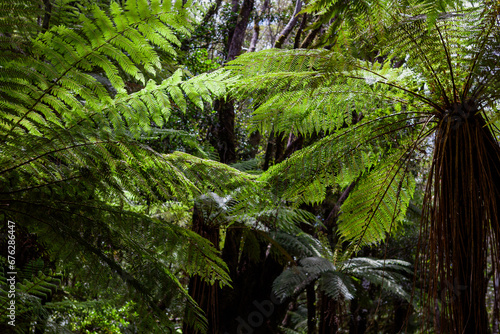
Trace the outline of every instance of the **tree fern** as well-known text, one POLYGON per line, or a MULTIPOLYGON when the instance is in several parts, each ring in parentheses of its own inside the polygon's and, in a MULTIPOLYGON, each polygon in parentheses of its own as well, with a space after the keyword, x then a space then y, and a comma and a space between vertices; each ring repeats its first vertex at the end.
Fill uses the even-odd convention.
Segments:
POLYGON ((184 263, 187 274, 198 274, 209 282, 229 283, 225 265, 212 245, 198 235, 176 225, 144 214, 146 206, 159 206, 168 200, 188 204, 201 193, 212 191, 223 194, 254 181, 253 177, 229 167, 182 153, 162 154, 155 152, 143 142, 153 128, 162 127, 174 107, 185 112, 187 101, 200 108, 225 92, 226 82, 232 80, 227 73, 215 72, 188 79, 182 70, 174 71, 170 77, 161 66, 160 52, 175 54, 179 34, 189 34, 192 18, 182 1, 131 1, 120 3, 111 1, 108 7, 91 4, 79 7, 64 1, 54 3, 59 8, 72 8, 72 15, 64 16, 64 22, 45 31, 35 26, 24 35, 19 17, 35 15, 18 9, 31 7, 31 2, 2 2, 2 8, 8 9, 16 21, 2 37, 0 77, 1 114, 0 119, 1 152, 0 156, 1 204, 2 219, 9 219, 45 240, 50 240, 50 252, 65 260, 64 265, 69 267, 72 262, 82 264, 75 271, 97 274, 96 284, 121 279, 131 290, 132 295, 142 300, 152 323, 161 326, 155 331, 162 331, 169 324, 168 317, 156 304, 171 287, 186 298, 193 317, 186 319, 202 329, 206 324, 199 309, 169 268, 169 252, 174 250, 192 259, 192 263, 184 263), (145 88, 129 95, 125 88, 125 79, 142 84, 145 88), (151 78, 168 77, 160 82, 151 78))
POLYGON ((403 261, 393 260, 378 260, 367 258, 353 258, 337 264, 337 266, 328 260, 322 257, 308 257, 300 260, 299 265, 287 269, 277 278, 273 284, 273 288, 277 296, 282 299, 289 298, 302 292, 307 286, 319 280, 319 289, 335 300, 351 300, 356 293, 356 288, 352 276, 362 278, 409 300, 410 296, 402 287, 401 285, 406 279, 402 273, 409 272, 408 268, 409 264, 403 261))
MULTIPOLYGON (((494 51, 498 43, 498 5, 489 2, 466 7, 451 1, 418 1, 394 2, 378 1, 369 6, 364 2, 357 1, 344 5, 342 10, 364 13, 348 33, 328 50, 267 51, 263 53, 245 54, 231 64, 229 69, 242 77, 234 92, 245 97, 256 91, 265 99, 256 101, 255 123, 263 129, 277 128, 281 131, 316 135, 322 139, 264 174, 264 179, 275 184, 278 192, 295 201, 312 194, 314 201, 321 201, 327 186, 334 183, 337 176, 342 176, 342 163, 347 171, 355 171, 348 180, 357 179, 357 189, 342 206, 339 229, 343 235, 359 244, 380 240, 404 214, 413 186, 405 166, 418 146, 430 138, 435 146, 431 173, 429 177, 422 222, 424 227, 423 240, 429 238, 425 263, 430 263, 429 310, 441 310, 433 319, 440 331, 485 331, 488 325, 484 297, 486 292, 484 275, 489 255, 493 258, 493 270, 498 276, 498 216, 497 212, 499 151, 496 141, 497 130, 489 119, 492 114, 496 117, 498 91, 497 78, 498 56, 494 51), (446 298, 450 303, 436 302, 440 287, 456 279, 471 289, 458 297, 449 290, 446 298), (373 157, 355 165, 349 159, 350 152, 373 157), (363 118, 354 125, 350 118, 348 106, 363 118), (280 184, 279 176, 290 170, 292 176, 280 184), (329 139, 334 145, 325 145, 329 139)), ((336 13, 340 2, 329 3, 318 1, 310 8, 323 11, 325 18, 336 13)))

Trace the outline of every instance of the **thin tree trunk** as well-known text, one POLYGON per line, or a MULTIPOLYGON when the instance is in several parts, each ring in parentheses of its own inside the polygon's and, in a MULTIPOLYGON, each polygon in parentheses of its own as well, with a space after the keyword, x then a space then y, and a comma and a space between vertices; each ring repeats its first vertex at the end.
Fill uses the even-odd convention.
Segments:
MULTIPOLYGON (((320 31, 321 29, 321 25, 318 26, 318 27, 310 31, 304 40, 300 45, 300 48, 308 48, 312 43, 320 31)), ((314 24, 320 20, 318 19, 312 24, 314 24)))
POLYGON ((307 305, 307 310, 308 314, 307 319, 307 328, 308 334, 315 334, 317 333, 317 329, 316 327, 317 323, 316 316, 316 294, 315 287, 314 283, 312 284, 311 284, 306 287, 307 305))
POLYGON ((44 7, 44 15, 42 25, 42 31, 44 32, 48 30, 50 26, 50 21, 52 13, 52 5, 50 1, 51 0, 43 0, 44 7))
POLYGON ((265 0, 262 4, 260 12, 255 18, 254 21, 254 28, 253 33, 248 51, 249 52, 253 52, 256 50, 256 46, 259 38, 260 30, 260 21, 262 17, 265 13, 269 7, 269 0, 265 0))
MULTIPOLYGON (((229 164, 237 161, 236 152, 236 140, 234 130, 235 122, 234 101, 230 99, 220 99, 214 102, 214 108, 217 112, 217 124, 213 127, 211 143, 217 149, 219 156, 221 162, 229 164)), ((254 6, 254 0, 244 0, 235 23, 234 29, 229 31, 229 41, 227 47, 227 61, 233 60, 240 54, 245 36, 246 29, 249 21, 249 18, 254 6)), ((238 10, 238 0, 233 0, 232 6, 234 11, 238 10)))
POLYGON ((274 156, 275 148, 275 144, 276 138, 274 134, 274 130, 272 130, 269 136, 267 143, 264 159, 263 170, 266 171, 272 164, 272 157, 274 156))
POLYGON ((235 123, 234 102, 230 100, 219 99, 214 102, 214 108, 217 112, 216 137, 212 144, 217 150, 219 156, 220 162, 228 164, 232 163, 236 161, 236 140, 234 131, 235 123))
POLYGON ((339 317, 338 313, 339 307, 339 302, 329 297, 323 292, 320 295, 320 306, 319 311, 320 315, 319 330, 319 334, 337 334, 339 327, 339 317))
POLYGON ((275 43, 274 47, 277 48, 281 48, 286 39, 289 35, 296 24, 298 20, 298 14, 300 11, 302 7, 302 0, 297 0, 294 12, 292 15, 292 17, 288 23, 282 31, 279 36, 275 43))
POLYGON ((300 47, 300 42, 302 34, 307 22, 307 17, 308 17, 306 13, 305 12, 302 16, 302 20, 295 37, 294 42, 294 49, 296 49, 300 47))

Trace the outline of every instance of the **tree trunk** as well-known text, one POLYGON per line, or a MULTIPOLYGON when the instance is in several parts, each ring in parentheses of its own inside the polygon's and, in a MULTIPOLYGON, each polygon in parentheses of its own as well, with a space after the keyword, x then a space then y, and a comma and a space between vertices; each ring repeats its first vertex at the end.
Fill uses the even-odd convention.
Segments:
POLYGON ((215 126, 216 138, 213 137, 212 144, 216 149, 219 156, 220 162, 228 164, 232 163, 236 161, 236 140, 234 130, 235 123, 234 102, 230 100, 219 99, 214 102, 214 109, 217 110, 217 123, 215 126))
POLYGON ((319 330, 319 334, 337 334, 339 327, 339 318, 338 313, 339 307, 339 302, 329 297, 325 293, 321 292, 320 295, 320 306, 319 311, 320 315, 319 330))
POLYGON ((274 47, 277 48, 281 48, 286 39, 289 35, 296 24, 298 20, 298 14, 300 11, 302 7, 302 0, 297 0, 294 12, 290 20, 283 30, 280 34, 280 35, 276 41, 274 47))
POLYGON ((485 299, 487 288, 486 272, 488 252, 490 248, 494 270, 498 273, 500 232, 498 215, 499 211, 497 200, 500 196, 500 150, 481 115, 473 105, 456 104, 438 125, 432 170, 429 180, 433 192, 427 191, 427 203, 432 203, 426 210, 424 216, 430 224, 429 230, 430 268, 430 300, 439 300, 438 304, 429 303, 431 310, 438 307, 440 315, 434 317, 435 326, 443 333, 488 333, 488 320, 485 299))
POLYGON ((229 61, 233 60, 240 54, 245 36, 246 29, 249 21, 250 15, 254 6, 254 0, 244 0, 233 31, 228 50, 227 59, 229 61))
MULTIPOLYGON (((235 118, 234 105, 234 101, 230 99, 220 99, 214 102, 214 108, 217 112, 217 122, 212 128, 211 143, 216 149, 219 155, 220 161, 228 164, 237 161, 236 152, 236 140, 234 130, 234 122, 235 118)), ((227 32, 229 38, 226 46, 227 54, 227 61, 233 60, 240 54, 245 36, 246 29, 248 24, 250 15, 254 6, 254 0, 244 0, 237 18, 233 29, 227 32)), ((233 12, 237 11, 239 7, 239 1, 233 0, 233 12)))
POLYGON ((260 21, 262 17, 265 13, 269 7, 269 0, 264 0, 261 7, 260 13, 255 17, 254 22, 254 29, 253 33, 248 51, 249 52, 253 52, 256 50, 256 46, 259 38, 260 30, 260 21))
POLYGON ((315 334, 317 333, 316 322, 317 324, 316 315, 316 296, 315 285, 311 284, 306 287, 307 305, 307 310, 308 314, 307 319, 307 328, 308 334, 315 334))
MULTIPOLYGON (((242 227, 237 226, 228 229, 222 257, 229 267, 232 287, 225 287, 220 291, 219 306, 221 317, 220 334, 247 333, 272 334, 278 333, 278 328, 287 310, 288 303, 279 301, 272 293, 272 282, 283 272, 283 265, 277 262, 273 257, 268 254, 268 243, 264 241, 258 241, 252 237, 248 236, 240 256, 241 241, 244 236, 242 227), (259 257, 250 256, 246 245, 258 242, 259 257)), ((248 234, 255 233, 249 230, 248 234)))
MULTIPOLYGON (((195 275, 189 280, 188 289, 190 295, 196 302, 203 311, 208 321, 208 327, 207 334, 219 334, 218 292, 217 284, 212 285, 204 282, 200 276, 195 275)), ((203 212, 196 203, 193 211, 192 226, 192 230, 212 243, 216 248, 219 243, 219 228, 210 224, 205 221, 203 212)), ((191 327, 186 321, 183 325, 183 334, 201 334, 201 332, 191 327)))

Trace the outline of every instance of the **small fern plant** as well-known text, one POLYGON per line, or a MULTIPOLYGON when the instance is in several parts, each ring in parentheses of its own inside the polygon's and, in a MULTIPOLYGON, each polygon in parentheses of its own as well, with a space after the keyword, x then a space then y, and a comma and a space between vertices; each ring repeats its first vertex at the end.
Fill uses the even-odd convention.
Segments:
POLYGON ((300 248, 302 256, 297 260, 297 264, 289 267, 273 282, 273 290, 278 298, 282 300, 298 296, 309 286, 314 286, 317 282, 319 290, 332 299, 338 301, 351 300, 356 295, 356 291, 361 288, 354 282, 353 277, 363 279, 369 282, 380 286, 385 290, 409 301, 411 297, 401 284, 407 281, 407 277, 411 275, 410 264, 404 261, 392 259, 376 259, 364 257, 352 257, 351 249, 344 252, 338 247, 333 247, 334 251, 325 237, 317 239, 303 234, 295 237, 296 240, 290 250, 290 242, 286 243, 282 246, 291 251, 295 256, 300 255, 295 251, 300 248), (303 247, 296 247, 300 243, 303 247))

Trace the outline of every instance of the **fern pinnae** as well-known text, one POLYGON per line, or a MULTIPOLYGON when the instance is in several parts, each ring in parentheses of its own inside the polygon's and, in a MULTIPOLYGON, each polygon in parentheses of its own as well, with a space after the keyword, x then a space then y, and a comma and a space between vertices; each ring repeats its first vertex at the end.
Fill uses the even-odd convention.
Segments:
MULTIPOLYGON (((370 214, 367 218, 361 231, 360 235, 356 237, 357 240, 355 250, 359 248, 363 244, 363 240, 366 234, 369 230, 369 226, 379 210, 382 210, 381 205, 385 205, 384 200, 389 192, 396 177, 411 155, 415 150, 421 141, 427 137, 425 130, 427 125, 433 118, 429 116, 421 130, 417 135, 417 139, 412 141, 410 147, 402 151, 401 155, 395 159, 389 159, 390 170, 382 181, 383 185, 388 180, 389 184, 382 187, 383 192, 379 197, 379 191, 373 198, 373 203, 368 205, 370 214), (391 176, 390 180, 386 179, 391 176)), ((392 212, 392 216, 388 221, 390 222, 388 229, 384 223, 380 226, 383 230, 379 230, 378 223, 374 228, 382 232, 390 232, 395 221, 403 218, 407 206, 412 195, 412 189, 407 189, 409 196, 401 196, 402 186, 408 172, 408 167, 406 166, 400 180, 398 181, 396 193, 391 197, 396 199, 395 205, 384 208, 392 212), (398 202, 403 200, 403 197, 405 201, 398 209, 398 202), (401 210, 397 215, 396 210, 401 210)), ((344 213, 351 201, 356 201, 353 196, 346 201, 342 207, 344 213)), ((344 226, 346 222, 338 224, 342 234, 346 236, 346 230, 344 226)), ((368 240, 380 240, 384 238, 384 235, 380 234, 374 238, 370 235, 368 240)), ((344 214, 340 214, 339 218, 342 222, 344 214)))

